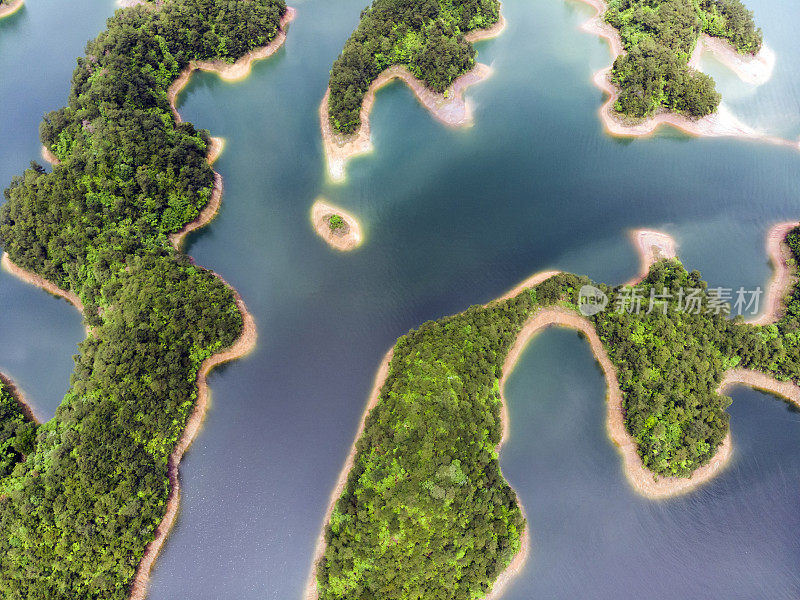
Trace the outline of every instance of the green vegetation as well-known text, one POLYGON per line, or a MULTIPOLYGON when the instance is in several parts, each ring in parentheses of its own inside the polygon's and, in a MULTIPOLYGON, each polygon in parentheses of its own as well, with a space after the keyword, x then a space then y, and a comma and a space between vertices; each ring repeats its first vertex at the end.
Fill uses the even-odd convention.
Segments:
POLYGON ((85 319, 94 329, 81 345, 69 391, 51 422, 20 432, 19 414, 0 395, 0 533, 0 596, 6 600, 114 600, 126 598, 133 574, 165 511, 168 488, 167 459, 182 432, 196 396, 196 373, 202 361, 237 340, 243 325, 231 289, 170 246, 167 235, 192 220, 209 200, 214 176, 205 159, 209 136, 188 123, 175 124, 168 103, 167 88, 191 60, 221 59, 230 62, 273 39, 286 5, 280 0, 168 0, 157 10, 140 7, 117 11, 105 32, 89 44, 74 73, 68 106, 47 115, 41 129, 42 140, 62 162, 49 173, 35 163, 5 191, 6 202, 0 209, 0 241, 14 262, 79 295, 85 306, 85 319))
POLYGON ((362 12, 360 24, 345 44, 342 53, 332 66, 329 83, 330 93, 328 104, 330 123, 335 131, 347 134, 355 132, 360 126, 360 108, 368 88, 382 71, 393 65, 404 65, 431 90, 441 93, 445 91, 457 77, 470 70, 475 64, 475 50, 463 37, 467 32, 492 26, 499 20, 499 2, 495 0, 374 0, 373 4, 362 12))
POLYGON ((661 108, 693 117, 701 117, 715 112, 722 98, 717 92, 712 78, 688 67, 688 62, 702 33, 727 40, 741 53, 757 54, 762 44, 762 32, 755 27, 752 13, 738 0, 610 0, 604 19, 619 31, 626 53, 616 59, 611 76, 612 82, 621 89, 615 110, 627 116, 637 118, 648 117, 661 108))
POLYGON ((346 228, 346 222, 340 215, 334 214, 329 217, 328 223, 329 227, 332 232, 336 232, 337 230, 341 230, 346 228))
POLYGON ((27 419, 20 404, 4 383, 0 380, 0 477, 5 477, 10 474, 14 466, 23 460, 26 455, 32 452, 36 431, 36 424, 27 419))
MULTIPOLYGON (((577 312, 578 291, 589 279, 561 273, 507 301, 472 307, 463 313, 431 322, 399 339, 377 405, 368 415, 344 492, 337 503, 325 533, 327 548, 316 570, 321 600, 439 598, 474 600, 484 597, 497 577, 519 549, 524 521, 515 495, 500 473, 495 447, 501 438, 499 379, 506 354, 525 321, 542 307, 554 306, 577 312)), ((597 286, 609 295, 609 308, 590 318, 617 369, 624 402, 626 428, 635 439, 644 464, 656 475, 685 477, 710 460, 728 431, 727 398, 716 393, 725 371, 739 365, 762 370, 782 379, 800 381, 800 285, 796 288, 786 317, 776 326, 756 327, 726 316, 730 307, 720 289, 708 289, 697 271, 688 273, 677 259, 655 263, 645 280, 633 288, 597 286)), ((788 239, 796 258, 800 260, 800 228, 791 233, 788 239)))

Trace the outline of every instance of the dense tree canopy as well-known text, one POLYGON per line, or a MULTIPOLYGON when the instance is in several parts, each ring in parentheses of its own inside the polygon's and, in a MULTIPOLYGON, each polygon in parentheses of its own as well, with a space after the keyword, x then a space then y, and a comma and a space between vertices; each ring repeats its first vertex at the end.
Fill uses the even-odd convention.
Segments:
POLYGON ((27 419, 19 402, 4 383, 0 379, 0 478, 9 475, 14 466, 33 450, 33 445, 35 437, 36 424, 27 419))
POLYGON ((710 76, 689 68, 688 62, 701 33, 727 40, 741 53, 757 53, 762 46, 762 33, 755 26, 752 13, 737 0, 611 0, 604 19, 619 31, 626 53, 616 59, 612 72, 612 80, 621 90, 615 109, 626 116, 638 118, 647 117, 661 108, 694 117, 702 117, 715 111, 721 99, 710 76))
POLYGON ((146 6, 117 11, 105 32, 89 44, 74 73, 68 106, 47 115, 41 129, 42 141, 62 161, 49 174, 37 163, 12 181, 0 212, 0 242, 15 263, 80 296, 92 334, 81 344, 69 390, 54 419, 36 428, 24 423, 0 390, 0 597, 9 600, 125 599, 132 576, 164 513, 168 489, 167 459, 181 434, 196 397, 196 375, 201 361, 234 342, 242 330, 242 319, 230 288, 171 247, 167 236, 195 218, 210 198, 214 175, 206 161, 209 133, 173 120, 166 89, 191 60, 221 59, 230 62, 275 38, 285 6, 283 0, 169 0, 156 10, 146 6))
MULTIPOLYGON (((507 301, 472 307, 463 313, 425 324, 397 341, 387 378, 357 444, 353 467, 326 529, 326 550, 316 569, 321 600, 368 599, 395 600, 418 598, 476 600, 483 597, 519 548, 524 522, 517 499, 500 472, 495 448, 501 437, 499 379, 506 354, 526 320, 542 307, 555 306, 578 311, 578 291, 589 279, 561 273, 507 301)), ((623 396, 626 428, 635 440, 644 465, 656 475, 685 477, 710 460, 727 433, 729 399, 716 392, 726 370, 742 365, 800 382, 800 285, 796 288, 785 317, 777 325, 758 327, 728 317, 730 306, 720 288, 709 289, 697 271, 688 273, 677 259, 656 262, 645 279, 635 287, 597 285, 609 296, 609 308, 590 318, 616 369, 623 396)), ((800 260, 800 227, 787 238, 796 258, 800 260)))
POLYGON ((489 27, 499 20, 499 2, 495 0, 374 0, 373 4, 362 12, 360 24, 345 44, 342 53, 332 66, 330 75, 329 118, 334 130, 343 133, 353 133, 360 125, 360 107, 369 86, 383 70, 394 64, 404 65, 431 89, 437 92, 444 92, 456 78, 474 67, 475 49, 463 38, 466 32, 489 27))

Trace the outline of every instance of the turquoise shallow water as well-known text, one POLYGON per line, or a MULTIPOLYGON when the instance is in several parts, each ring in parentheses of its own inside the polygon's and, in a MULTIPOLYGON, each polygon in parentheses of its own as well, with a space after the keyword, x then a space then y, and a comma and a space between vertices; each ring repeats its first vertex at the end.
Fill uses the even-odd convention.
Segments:
MULTIPOLYGON (((772 221, 800 217, 800 152, 736 140, 696 140, 671 132, 633 142, 607 138, 595 114, 604 98, 589 80, 593 71, 610 63, 607 44, 576 29, 591 11, 573 0, 508 0, 503 7, 510 26, 501 38, 479 44, 479 60, 494 65, 494 77, 468 92, 476 106, 474 128, 453 132, 432 121, 405 87, 395 83, 379 92, 372 119, 375 153, 350 162, 348 182, 335 186, 326 180, 316 113, 331 63, 355 24, 366 0, 301 1, 284 49, 254 66, 251 78, 231 85, 210 74, 196 74, 179 100, 182 115, 229 142, 216 167, 226 180, 223 208, 213 224, 190 238, 188 252, 236 286, 255 316, 260 334, 257 352, 212 374, 213 402, 203 431, 182 463, 182 508, 179 522, 156 566, 150 597, 154 600, 300 598, 329 494, 351 444, 380 357, 408 328, 495 297, 537 269, 559 267, 612 283, 631 277, 639 264, 625 233, 633 226, 658 227, 675 235, 686 266, 700 269, 712 284, 730 287, 763 285, 769 275, 762 239, 772 221), (331 252, 309 227, 309 207, 320 193, 358 215, 366 230, 366 245, 347 255, 331 252)), ((586 346, 569 332, 548 332, 532 344, 508 385, 514 433, 500 460, 528 510, 534 535, 533 556, 507 598, 797 598, 800 593, 798 418, 781 403, 755 392, 737 391, 731 411, 737 451, 733 466, 713 484, 685 498, 661 503, 643 501, 628 492, 618 457, 603 432, 603 385, 586 346)), ((22 13, 0 22, 0 177, 6 183, 38 155, 37 127, 43 113, 64 103, 74 59, 114 9, 111 2, 32 0, 22 13)), ((77 342, 83 335, 79 317, 71 307, 0 272, 0 368, 18 380, 43 416, 51 415, 67 386, 77 342)), ((800 93, 792 76, 800 54, 797 14, 775 0, 750 0, 779 62, 773 80, 755 91, 712 65, 730 108, 745 121, 790 138, 800 135, 800 93)))

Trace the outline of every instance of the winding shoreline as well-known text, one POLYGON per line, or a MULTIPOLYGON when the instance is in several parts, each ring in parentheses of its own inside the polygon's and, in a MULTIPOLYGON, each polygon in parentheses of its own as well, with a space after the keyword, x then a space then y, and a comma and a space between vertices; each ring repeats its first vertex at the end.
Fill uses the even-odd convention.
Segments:
MULTIPOLYGON (((129 600, 145 600, 153 566, 176 520, 180 505, 180 478, 179 467, 181 459, 200 431, 209 403, 210 389, 207 379, 210 372, 217 366, 243 357, 255 349, 257 342, 257 329, 254 318, 245 305, 239 293, 218 274, 209 270, 230 289, 243 320, 242 332, 233 345, 223 349, 204 360, 199 367, 196 378, 196 398, 179 439, 168 458, 167 467, 170 490, 168 494, 164 515, 156 528, 154 539, 146 546, 133 578, 129 585, 129 600)), ((253 51, 233 64, 204 62, 191 64, 170 87, 168 93, 171 108, 176 121, 180 123, 182 119, 175 105, 175 99, 181 90, 188 82, 193 71, 199 69, 217 72, 222 78, 229 81, 246 77, 253 61, 270 56, 282 45, 286 37, 284 27, 294 18, 295 10, 287 6, 287 11, 282 19, 279 33, 269 45, 253 51)), ((169 237, 170 244, 179 252, 187 234, 204 226, 214 219, 220 207, 223 188, 222 176, 214 171, 214 184, 209 201, 197 218, 169 237)), ((16 276, 70 302, 82 313, 84 308, 78 296, 71 291, 63 290, 40 276, 20 268, 4 253, 2 260, 3 267, 16 276)), ((208 149, 207 161, 211 164, 219 157, 224 145, 223 138, 212 137, 208 149)), ((58 164, 58 160, 48 148, 42 147, 42 156, 53 164, 58 164)))
MULTIPOLYGON (((327 88, 319 108, 320 126, 328 173, 331 179, 336 182, 344 182, 346 165, 350 158, 373 151, 369 117, 377 91, 395 79, 399 79, 409 87, 419 101, 436 120, 449 127, 457 128, 472 125, 472 107, 463 95, 467 88, 488 78, 492 72, 491 67, 477 62, 472 69, 458 77, 444 93, 440 94, 432 91, 403 65, 393 65, 381 72, 368 88, 360 107, 360 127, 355 133, 345 135, 334 131, 328 117, 328 101, 331 88, 327 88)), ((505 28, 506 22, 501 13, 497 23, 490 28, 468 32, 465 36, 466 42, 473 43, 497 37, 505 28)))
POLYGON ((237 291, 233 288, 218 274, 214 273, 232 292, 238 308, 243 318, 243 330, 233 345, 215 354, 203 361, 197 374, 197 396, 180 438, 168 459, 168 474, 170 486, 165 513, 155 532, 155 537, 146 547, 134 577, 131 582, 129 600, 145 600, 147 593, 151 572, 158 555, 174 524, 180 507, 180 480, 179 467, 181 459, 200 431, 209 403, 210 389, 207 379, 210 372, 216 367, 224 363, 242 358, 255 349, 257 341, 257 330, 254 319, 237 291))
POLYGON ((789 231, 798 226, 798 222, 782 222, 774 225, 770 230, 766 239, 766 251, 771 263, 773 271, 767 289, 763 313, 754 319, 747 320, 748 323, 755 325, 768 325, 776 322, 781 318, 785 308, 784 298, 790 293, 797 280, 789 265, 788 261, 791 257, 790 250, 784 240, 789 231))
MULTIPOLYGON (((521 329, 505 357, 499 380, 501 407, 502 437, 496 448, 498 454, 510 436, 510 420, 504 387, 526 347, 535 336, 552 325, 571 329, 585 336, 606 380, 606 427, 609 438, 622 457, 622 469, 633 490, 646 498, 658 500, 688 493, 714 478, 729 462, 733 452, 732 434, 730 430, 709 462, 695 470, 689 478, 675 477, 658 477, 645 467, 637 451, 636 441, 625 428, 623 396, 616 375, 616 370, 592 322, 577 313, 561 307, 538 308, 521 329)), ((317 542, 303 600, 317 600, 316 569, 325 552, 325 533, 333 510, 344 489, 356 452, 356 444, 362 434, 367 416, 377 403, 383 385, 387 377, 393 352, 393 347, 381 361, 351 449, 331 494, 329 504, 317 542)), ((625 285, 636 285, 647 275, 651 266, 659 260, 676 257, 676 244, 672 237, 662 232, 644 229, 630 231, 630 237, 640 257, 640 273, 625 285)), ((762 372, 744 369, 733 369, 726 372, 717 389, 720 394, 737 385, 744 385, 781 396, 800 407, 800 386, 790 382, 782 382, 762 372)), ((497 600, 513 578, 521 572, 530 552, 530 524, 526 518, 526 526, 520 537, 520 549, 506 569, 498 576, 485 600, 497 600)), ((525 289, 538 284, 561 272, 552 270, 536 273, 487 305, 513 297, 525 289)), ((768 237, 768 248, 779 248, 780 236, 797 224, 781 223, 772 228, 768 237)), ((782 265, 781 272, 776 272, 775 279, 785 280, 779 276, 790 267, 785 261, 778 262, 770 251, 776 266, 782 265)), ((518 506, 525 516, 525 511, 521 498, 517 495, 518 506)), ((770 297, 781 301, 784 295, 771 292, 770 297)), ((785 289, 783 282, 778 288, 785 289)))
POLYGON ((8 376, 0 372, 0 382, 4 387, 5 390, 10 393, 13 398, 17 401, 26 419, 40 425, 41 421, 36 415, 32 406, 28 401, 24 393, 18 385, 8 376))
MULTIPOLYGON (((598 112, 606 133, 616 137, 641 137, 653 135, 661 125, 669 125, 689 135, 700 137, 741 137, 799 149, 800 143, 761 133, 738 120, 723 104, 715 113, 699 119, 692 119, 673 112, 663 110, 642 121, 629 120, 614 111, 614 106, 619 96, 619 89, 608 79, 613 67, 608 67, 596 72, 593 76, 594 84, 609 96, 598 112)), ((770 79, 776 60, 775 53, 764 44, 759 54, 749 58, 739 55, 731 45, 723 40, 701 34, 688 66, 699 71, 701 55, 706 51, 712 54, 743 81, 755 85, 761 85, 770 79)), ((579 0, 595 9, 595 15, 581 25, 583 31, 606 39, 609 43, 613 63, 619 56, 625 53, 619 32, 602 18, 608 7, 604 0, 579 0)))
POLYGON ((83 315, 84 311, 84 307, 79 297, 74 292, 62 289, 39 275, 21 268, 11 260, 7 252, 3 252, 1 263, 4 270, 25 282, 40 288, 54 296, 62 298, 71 304, 83 315))
MULTIPOLYGON (((231 291, 243 319, 242 332, 233 345, 215 354, 203 361, 196 376, 197 396, 180 438, 168 459, 168 474, 170 485, 164 516, 156 529, 154 538, 146 547, 130 585, 129 600, 145 600, 153 566, 175 523, 180 507, 180 475, 179 468, 182 457, 200 431, 209 403, 210 389, 207 379, 210 372, 221 364, 242 358, 254 350, 257 344, 257 329, 254 318, 247 308, 239 293, 218 274, 212 271, 231 291)), ((284 43, 286 36, 284 28, 294 18, 296 11, 288 5, 278 35, 269 45, 253 51, 232 65, 223 62, 224 67, 211 63, 192 63, 169 88, 168 95, 175 120, 180 124, 182 120, 175 104, 176 97, 189 81, 192 72, 197 69, 217 72, 224 79, 230 81, 247 77, 253 61, 271 56, 284 43)), ((211 198, 197 218, 169 237, 170 242, 176 250, 180 251, 187 234, 205 226, 215 218, 220 208, 223 189, 223 180, 221 175, 215 171, 211 198)), ((212 164, 217 160, 224 146, 224 139, 212 136, 208 151, 207 161, 212 164)))
POLYGON ((281 19, 278 31, 275 37, 269 44, 251 51, 232 64, 220 60, 212 61, 191 61, 178 77, 169 87, 167 93, 169 102, 176 122, 181 124, 182 120, 176 106, 176 98, 188 83, 194 70, 201 70, 216 73, 224 80, 230 82, 243 80, 249 76, 254 61, 265 59, 271 56, 282 47, 286 39, 286 26, 296 17, 296 9, 287 6, 286 11, 281 19))
POLYGON ((317 234, 332 248, 343 252, 354 250, 363 243, 363 235, 361 226, 356 217, 341 208, 330 203, 320 197, 313 204, 310 213, 312 224, 317 234), (328 219, 336 214, 347 224, 347 231, 341 235, 334 232, 329 225, 328 219))
POLYGON ((0 6, 0 19, 10 16, 18 11, 22 8, 24 4, 24 0, 12 0, 12 2, 8 4, 4 4, 0 6))

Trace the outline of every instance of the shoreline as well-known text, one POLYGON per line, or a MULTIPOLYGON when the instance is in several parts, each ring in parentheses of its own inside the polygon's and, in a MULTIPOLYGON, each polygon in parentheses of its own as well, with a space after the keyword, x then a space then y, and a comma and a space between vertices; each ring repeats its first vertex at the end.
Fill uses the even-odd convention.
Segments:
POLYGON ((241 81, 249 76, 254 61, 265 59, 271 56, 282 47, 286 39, 286 26, 295 18, 297 10, 287 5, 286 11, 281 19, 276 36, 269 44, 251 51, 231 64, 220 60, 212 61, 191 61, 178 77, 169 87, 167 91, 167 97, 175 119, 177 123, 181 123, 182 119, 177 109, 176 104, 177 97, 188 83, 194 70, 201 70, 215 73, 226 82, 241 81))
POLYGON ((168 474, 170 486, 165 513, 155 531, 155 537, 146 547, 130 585, 129 600, 144 600, 147 595, 151 572, 156 560, 174 525, 180 508, 180 475, 179 468, 182 457, 199 433, 207 411, 211 391, 206 378, 214 368, 224 363, 242 358, 254 350, 257 342, 257 330, 254 318, 247 308, 238 292, 233 288, 218 274, 214 273, 233 293, 237 306, 243 317, 243 330, 233 345, 220 351, 203 361, 198 371, 196 380, 197 394, 193 407, 184 427, 182 434, 168 459, 168 474))
POLYGON ((39 425, 43 422, 36 416, 33 406, 28 401, 22 389, 9 377, 1 372, 0 373, 0 382, 3 386, 17 402, 22 412, 26 419, 39 425))
POLYGON ((52 166, 56 166, 61 164, 61 162, 51 150, 44 145, 42 145, 41 150, 41 157, 52 166))
MULTIPOLYGON (((722 103, 715 113, 699 119, 692 119, 676 113, 663 110, 641 121, 625 118, 614 111, 614 106, 619 96, 619 89, 608 79, 613 67, 609 66, 594 73, 592 80, 597 87, 609 96, 598 111, 606 133, 615 137, 639 137, 652 136, 661 125, 668 125, 689 135, 697 137, 737 137, 762 141, 777 145, 800 149, 800 143, 761 133, 741 122, 722 103)), ((758 86, 770 80, 776 61, 776 54, 764 44, 758 54, 748 59, 742 56, 726 41, 702 33, 689 62, 689 67, 698 71, 702 54, 707 51, 712 54, 743 81, 758 86)), ((579 0, 595 9, 595 14, 580 26, 581 31, 604 38, 609 42, 612 64, 618 56, 625 53, 619 32, 602 18, 608 7, 604 0, 579 0)))
MULTIPOLYGON (((159 554, 170 533, 178 514, 180 506, 180 461, 200 431, 209 404, 210 388, 207 379, 210 372, 219 365, 244 357, 255 349, 257 342, 257 329, 254 318, 247 308, 239 293, 218 274, 209 270, 231 290, 243 320, 242 332, 232 345, 215 353, 201 363, 196 376, 197 395, 180 437, 168 459, 167 469, 170 488, 167 499, 165 512, 155 531, 153 540, 146 546, 135 573, 129 584, 128 600, 144 600, 147 595, 151 572, 159 554)), ((284 28, 294 17, 296 11, 288 6, 278 34, 269 45, 251 52, 233 64, 204 62, 190 64, 168 90, 168 96, 173 115, 177 123, 183 122, 175 104, 176 97, 188 82, 193 71, 199 69, 217 72, 222 78, 229 81, 243 78, 248 75, 253 61, 271 56, 284 43, 286 36, 284 28)), ((168 236, 170 244, 179 252, 187 234, 204 226, 214 219, 220 207, 223 189, 222 176, 214 171, 214 184, 210 200, 195 220, 185 225, 180 231, 168 236)), ((61 289, 38 275, 21 269, 4 252, 2 266, 18 277, 70 302, 83 314, 83 306, 79 298, 72 292, 61 289)), ((224 138, 211 137, 206 161, 212 164, 219 157, 224 146, 224 138)), ((58 159, 43 145, 42 157, 58 165, 58 159)), ((91 333, 87 326, 87 336, 91 333)))
POLYGON ((310 214, 312 225, 317 233, 331 248, 344 252, 353 250, 363 243, 362 227, 356 217, 341 208, 330 203, 320 197, 313 203, 310 214), (334 215, 339 215, 344 221, 348 228, 345 234, 338 235, 331 230, 327 219, 334 215))
POLYGON ((654 230, 642 229, 634 229, 629 231, 629 237, 639 256, 640 264, 639 274, 626 282, 625 286, 634 286, 644 280, 653 264, 664 259, 677 259, 677 245, 674 239, 668 234, 654 230))
MULTIPOLYGON (((458 77, 444 93, 436 93, 427 88, 424 83, 413 75, 405 65, 392 65, 380 73, 368 88, 360 107, 360 125, 357 131, 351 134, 342 134, 334 131, 329 121, 328 106, 330 87, 327 88, 319 108, 320 126, 328 174, 334 182, 343 182, 346 176, 346 164, 353 157, 373 151, 369 116, 378 90, 398 78, 408 86, 425 109, 438 121, 446 126, 454 128, 471 126, 473 122, 472 105, 463 97, 467 88, 483 81, 491 75, 492 71, 491 67, 477 62, 472 69, 458 77)), ((464 37, 469 44, 497 37, 505 28, 506 22, 501 13, 497 23, 490 28, 468 32, 464 37)))
POLYGON ((579 332, 587 339, 595 359, 603 371, 606 382, 606 429, 611 442, 615 445, 623 460, 623 470, 626 478, 634 491, 649 499, 663 499, 687 493, 713 478, 729 460, 732 452, 731 436, 730 431, 710 462, 696 469, 690 478, 670 477, 658 477, 644 466, 638 454, 635 439, 626 431, 624 422, 623 396, 617 380, 616 370, 592 323, 584 317, 566 308, 540 308, 526 323, 511 348, 503 366, 500 390, 504 405, 507 405, 504 389, 505 381, 512 372, 527 345, 538 333, 552 326, 570 329, 579 332))
POLYGON ((26 270, 19 266, 11 260, 7 252, 3 252, 0 262, 4 270, 23 281, 41 289, 52 295, 63 299, 71 304, 83 315, 84 311, 84 307, 79 297, 73 292, 60 288, 48 280, 32 272, 26 270))
POLYGON ((356 452, 356 445, 364 430, 367 417, 372 410, 377 404, 380 396, 380 392, 389 373, 390 364, 393 356, 394 346, 392 346, 380 361, 368 399, 360 420, 351 449, 340 472, 335 485, 330 495, 328 508, 324 517, 320 533, 317 540, 304 595, 304 600, 316 600, 318 593, 316 577, 316 572, 318 564, 324 555, 326 546, 325 535, 332 513, 338 500, 345 488, 349 474, 353 466, 356 452))
POLYGON ((766 250, 773 272, 768 284, 763 313, 754 318, 745 321, 753 325, 768 325, 776 322, 782 317, 785 310, 784 300, 798 280, 789 267, 788 261, 791 257, 790 250, 784 241, 788 232, 798 226, 798 222, 783 222, 773 225, 770 229, 766 239, 766 250))
POLYGON ((0 19, 10 16, 14 14, 20 10, 24 5, 24 0, 12 0, 12 2, 8 4, 3 4, 0 8, 0 19))
MULTIPOLYGON (((153 567, 176 521, 180 508, 180 462, 200 431, 207 411, 211 392, 207 377, 214 368, 222 364, 244 357, 256 349, 258 335, 254 317, 248 310, 238 291, 217 273, 208 270, 232 291, 237 307, 243 318, 242 332, 232 346, 222 349, 202 362, 196 376, 197 396, 180 437, 168 459, 168 475, 170 487, 164 515, 156 528, 153 540, 146 546, 129 587, 128 600, 145 600, 153 567)), ((223 193, 223 177, 214 170, 214 184, 211 197, 198 216, 179 231, 168 236, 169 241, 176 251, 181 252, 188 234, 209 224, 218 214, 223 193)), ((259 50, 252 52, 230 66, 244 71, 244 77, 248 76, 253 60, 269 57, 285 42, 284 26, 294 18, 295 10, 288 6, 281 23, 281 30, 271 44, 259 50)), ((210 62, 188 67, 169 88, 168 95, 172 112, 177 123, 183 122, 175 104, 176 97, 187 83, 195 69, 216 70, 204 67, 210 62)), ((224 138, 211 136, 206 161, 211 165, 218 159, 225 145, 224 138)), ((221 71, 217 71, 224 80, 233 80, 221 71)))
MULTIPOLYGON (((622 459, 622 470, 633 491, 651 500, 661 500, 688 493, 711 480, 727 466, 733 453, 732 435, 730 429, 709 462, 695 470, 690 477, 659 477, 644 466, 638 454, 636 441, 625 428, 623 397, 613 364, 591 321, 577 313, 561 307, 539 308, 525 323, 506 354, 499 379, 502 436, 496 447, 498 455, 510 437, 510 419, 504 387, 528 344, 541 332, 551 326, 573 329, 585 337, 606 381, 606 428, 609 439, 616 447, 622 459)), ((363 431, 366 418, 377 403, 381 389, 387 376, 393 351, 393 346, 381 361, 351 449, 331 494, 329 504, 317 542, 303 600, 317 600, 316 568, 325 551, 325 534, 334 506, 344 489, 355 455, 357 442, 363 431)), ((646 276, 651 265, 659 260, 677 257, 675 240, 666 233, 645 229, 634 229, 628 234, 640 257, 640 273, 624 285, 636 285, 646 276)), ((780 396, 800 407, 800 386, 790 382, 781 382, 764 373, 743 369, 733 369, 726 372, 717 389, 720 394, 737 385, 744 385, 780 396)), ((510 582, 521 572, 530 552, 530 524, 526 516, 526 525, 520 537, 520 549, 506 569, 499 574, 485 600, 497 600, 510 582)), ((535 273, 487 305, 511 298, 525 289, 545 281, 561 271, 550 270, 535 273)), ((788 222, 773 226, 768 239, 774 239, 788 222)), ((518 494, 517 501, 524 517, 526 511, 518 494)))

